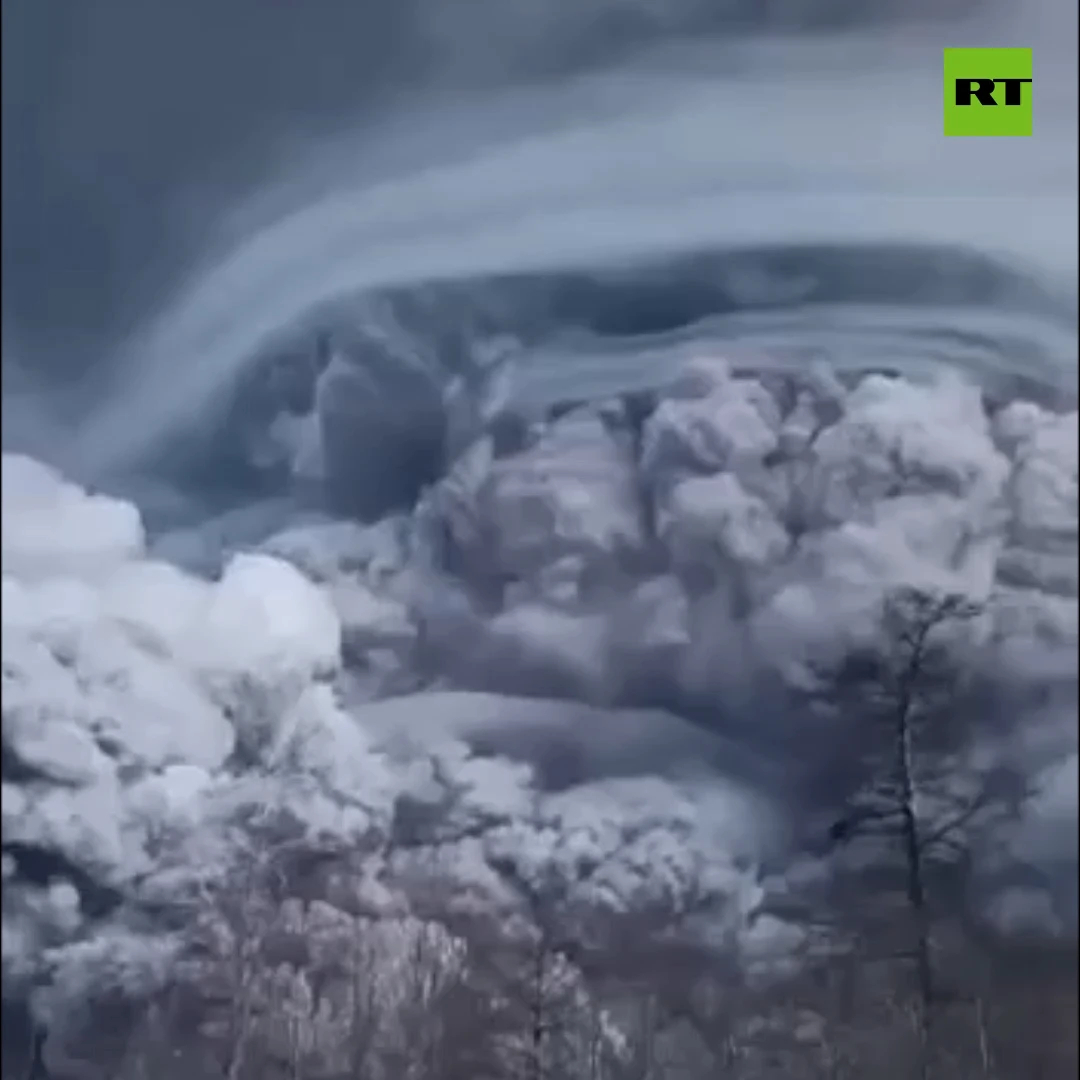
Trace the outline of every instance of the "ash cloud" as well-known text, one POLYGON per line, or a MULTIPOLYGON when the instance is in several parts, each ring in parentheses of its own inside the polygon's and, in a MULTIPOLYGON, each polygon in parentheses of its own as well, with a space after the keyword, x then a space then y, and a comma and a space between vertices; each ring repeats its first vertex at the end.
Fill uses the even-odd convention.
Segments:
POLYGON ((696 361, 634 426, 622 401, 573 410, 535 424, 518 452, 499 457, 483 434, 409 514, 368 525, 322 519, 277 533, 255 550, 227 550, 221 573, 206 579, 153 556, 135 506, 79 487, 25 456, 3 457, 4 993, 30 996, 42 1021, 57 1023, 102 978, 135 995, 164 979, 188 903, 208 884, 225 879, 261 830, 281 830, 315 850, 354 851, 361 888, 313 871, 303 877, 306 898, 394 921, 441 896, 445 918, 528 917, 521 896, 554 883, 576 910, 683 912, 749 970, 793 953, 805 935, 797 919, 769 914, 819 857, 804 849, 807 821, 836 806, 841 730, 791 702, 815 666, 880 634, 875 614, 888 590, 902 586, 959 594, 986 605, 976 645, 981 680, 1018 715, 976 726, 967 755, 996 755, 1025 780, 1025 801, 981 846, 977 908, 1000 927, 1069 933, 1067 883, 1075 875, 1077 416, 1018 401, 988 413, 982 393, 957 376, 926 385, 878 374, 850 381, 748 378, 716 359, 696 361))
MULTIPOLYGON (((29 1003, 57 1075, 84 1075, 95 1037, 124 1029, 95 1008, 147 1000, 230 927, 194 918, 206 896, 243 896, 274 910, 284 956, 304 937, 322 965, 364 924, 373 950, 363 963, 392 982, 419 941, 447 959, 462 927, 489 920, 542 933, 536 897, 559 897, 570 1001, 584 1013, 572 947, 626 915, 659 913, 727 972, 758 979, 806 958, 811 931, 801 892, 834 872, 866 873, 878 850, 824 854, 830 823, 860 780, 860 715, 805 707, 817 671, 878 640, 882 599, 897 587, 958 594, 986 608, 968 641, 970 737, 955 753, 957 787, 991 763, 1013 780, 1011 812, 970 837, 973 867, 957 888, 976 918, 1024 942, 1031 933, 1075 938, 1077 502, 1074 307, 1056 305, 1041 286, 1074 273, 1075 105, 1047 60, 1039 155, 1020 167, 967 145, 946 158, 915 114, 895 115, 885 147, 873 95, 902 100, 932 32, 883 42, 881 70, 849 76, 832 43, 766 42, 726 53, 728 82, 682 46, 644 66, 636 48, 769 22, 774 31, 860 22, 850 4, 487 4, 398 5, 366 43, 408 40, 365 69, 350 33, 332 33, 306 8, 302 43, 284 5, 258 4, 209 35, 198 7, 115 2, 72 11, 83 50, 63 71, 71 86, 108 71, 118 77, 64 100, 32 89, 57 77, 28 50, 5 60, 5 130, 33 153, 5 153, 5 439, 40 457, 3 456, 4 1007, 29 1003), (416 290, 416 326, 373 301, 356 320, 362 357, 302 354, 302 377, 227 421, 225 435, 174 488, 149 469, 118 496, 85 486, 109 464, 136 465, 254 370, 267 344, 358 290, 498 273, 532 275, 542 300, 503 330, 500 290, 486 290, 466 332, 445 334, 438 290, 416 290), (368 171, 353 169, 357 145, 285 147, 299 167, 237 208, 211 257, 183 287, 164 289, 218 225, 225 192, 264 172, 290 114, 334 128, 359 99, 368 171), (645 286, 562 270, 714 242, 730 255, 645 286), (421 87, 504 86, 499 102, 394 112, 383 60, 421 87), (107 352, 117 381, 92 404, 100 370, 61 394, 40 362, 52 345, 63 361, 107 352), (199 123, 148 132, 141 125, 179 97, 199 123), (126 47, 151 27, 182 63, 179 79, 154 50, 126 47), (563 76, 607 67, 601 33, 633 62, 571 84, 563 76), (850 335, 814 316, 831 300, 850 317, 850 335), (800 121, 855 102, 831 132, 800 121), (980 244, 1015 261, 1016 275, 966 250, 980 244), (980 160, 996 184, 972 198, 969 179, 980 160), (690 352, 699 358, 674 381, 655 374, 690 352), (35 232, 41 198, 68 212, 35 232), (285 860, 252 890, 266 849, 285 860), (109 346, 134 322, 142 333, 119 352, 109 346), (238 41, 260 56, 237 76, 238 41), (330 518, 328 507, 375 519, 367 524, 330 518), (194 37, 214 54, 190 63, 194 37), (777 123, 759 132, 762 99, 777 123)), ((1071 43, 1053 3, 1024 6, 1025 33, 1071 43)))

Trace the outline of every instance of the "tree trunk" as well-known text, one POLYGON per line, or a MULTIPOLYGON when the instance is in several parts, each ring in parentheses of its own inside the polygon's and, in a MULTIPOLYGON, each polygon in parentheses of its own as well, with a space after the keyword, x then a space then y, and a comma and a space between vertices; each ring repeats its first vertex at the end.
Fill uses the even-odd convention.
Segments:
POLYGON ((917 1028, 919 1041, 919 1079, 927 1080, 929 1073, 934 982, 926 904, 926 892, 922 850, 915 804, 915 792, 911 748, 911 719, 912 703, 906 691, 902 696, 897 715, 897 765, 900 799, 901 832, 906 874, 906 894, 912 921, 912 943, 916 972, 918 1000, 917 1028))

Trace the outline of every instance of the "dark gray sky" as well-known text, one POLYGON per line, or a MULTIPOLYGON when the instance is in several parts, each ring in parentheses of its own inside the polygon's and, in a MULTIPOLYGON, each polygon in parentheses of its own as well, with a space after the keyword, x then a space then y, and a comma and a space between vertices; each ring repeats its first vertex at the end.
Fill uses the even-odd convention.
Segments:
POLYGON ((773 22, 846 21, 853 13, 955 7, 976 0, 607 0, 3 0, 3 299, 7 333, 19 339, 35 365, 52 355, 93 357, 161 293, 186 254, 199 247, 201 235, 224 196, 257 181, 265 161, 290 137, 334 128, 402 87, 437 80, 512 78, 577 64, 644 38, 773 22))
POLYGON ((395 24, 404 20, 407 3, 393 5, 337 0, 3 0, 3 291, 5 314, 32 340, 44 335, 54 346, 96 343, 139 311, 167 279, 167 271, 185 247, 197 245, 199 229, 222 192, 256 178, 263 159, 288 133, 328 125, 373 98, 376 87, 401 81, 420 61, 395 24))
MULTIPOLYGON (((5 314, 29 337, 67 350, 84 339, 92 349, 141 310, 167 283, 169 271, 193 248, 223 195, 257 181, 263 164, 289 136, 317 134, 380 104, 394 90, 440 79, 479 78, 546 66, 563 42, 517 29, 517 11, 550 11, 554 19, 583 6, 634 9, 624 0, 526 0, 511 11, 511 0, 289 0, 3 0, 3 291, 5 314), (433 26, 432 11, 449 13, 443 25, 433 26), (488 7, 503 12, 500 21, 486 18, 488 7), (480 27, 463 24, 463 11, 480 27)), ((667 0, 686 16, 707 9, 702 0, 667 0)))

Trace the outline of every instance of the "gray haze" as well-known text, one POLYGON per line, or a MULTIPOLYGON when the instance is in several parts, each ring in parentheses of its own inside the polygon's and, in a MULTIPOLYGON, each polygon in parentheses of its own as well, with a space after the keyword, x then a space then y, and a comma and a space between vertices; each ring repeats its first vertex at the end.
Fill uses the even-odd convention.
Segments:
POLYGON ((705 3, 700 0, 594 0, 590 3, 493 3, 489 0, 298 3, 290 0, 110 0, 3 0, 3 301, 8 341, 16 330, 29 352, 98 354, 166 289, 180 265, 199 251, 214 213, 225 199, 257 183, 280 147, 300 134, 311 139, 377 110, 406 89, 547 75, 590 64, 648 41, 722 28, 726 34, 764 23, 801 28, 851 21, 854 14, 945 12, 971 6, 968 0, 900 5, 891 0, 857 3, 852 0, 705 3))
MULTIPOLYGON (((1017 779, 1016 816, 970 829, 972 907, 1004 926, 1018 906, 1044 931, 1075 930, 1077 541, 1076 319, 1066 286, 1076 275, 1076 0, 4 0, 3 325, 4 1001, 26 1003, 57 1055, 106 1028, 97 995, 142 999, 172 977, 192 920, 185 900, 232 879, 275 814, 357 857, 357 884, 390 919, 437 894, 490 913, 525 911, 505 883, 549 881, 603 915, 665 910, 706 915, 699 928, 749 971, 802 953, 805 931, 786 899, 829 869, 819 808, 834 817, 861 776, 865 711, 814 709, 805 697, 835 660, 893 648, 880 615, 896 590, 963 596, 987 612, 954 646, 980 695, 946 794, 987 770, 1017 779), (939 131, 941 44, 1033 45, 1036 58, 1036 138, 945 140, 939 131), (964 7, 979 16, 961 29, 945 21, 964 7)), ((346 903, 328 876, 320 901, 346 903)))
MULTIPOLYGON (((6 178, 5 346, 39 374, 51 352, 66 375, 94 371, 94 397, 76 393, 68 417, 49 404, 52 452, 97 479, 146 455, 150 442, 193 427, 274 339, 328 304, 365 289, 653 258, 704 243, 720 249, 790 244, 932 243, 977 249, 1075 278, 1076 146, 1074 11, 1059 0, 963 5, 975 19, 951 25, 954 7, 904 5, 904 24, 881 30, 897 5, 785 0, 763 4, 610 0, 498 3, 493 0, 417 0, 405 6, 320 4, 296 22, 294 5, 124 6, 14 8, 7 39, 25 46, 4 75, 20 85, 5 98, 16 174, 6 178), (943 140, 938 130, 940 49, 959 33, 967 43, 1038 45, 1037 132, 1019 156, 996 140, 943 140), (101 358, 112 360, 111 387, 96 376, 101 358)), ((1026 331, 985 327, 983 311, 976 335, 999 344, 1022 340, 1024 370, 1055 384, 1076 382, 1055 348, 1028 347, 1026 331)), ((771 352, 807 335, 809 327, 768 325, 753 338, 771 352)), ((42 431, 35 409, 6 397, 6 414, 42 431)), ((905 323, 886 329, 907 348, 921 335, 905 323)), ((429 381, 440 391, 444 354, 437 349, 429 381)), ((860 366, 867 346, 859 339, 848 350, 860 366)), ((396 388, 380 377, 372 400, 396 388)), ((546 351, 543 377, 560 381, 546 351)), ((839 363, 835 334, 822 343, 839 363)))
POLYGON ((313 5, 261 0, 194 0, 103 0, 91 4, 5 0, 3 11, 3 254, 5 314, 56 346, 84 336, 94 344, 147 304, 183 251, 191 248, 221 190, 253 180, 267 151, 284 132, 333 122, 369 98, 372 84, 400 79, 408 54, 393 23, 405 5, 381 5, 374 18, 370 5, 339 2, 313 5))

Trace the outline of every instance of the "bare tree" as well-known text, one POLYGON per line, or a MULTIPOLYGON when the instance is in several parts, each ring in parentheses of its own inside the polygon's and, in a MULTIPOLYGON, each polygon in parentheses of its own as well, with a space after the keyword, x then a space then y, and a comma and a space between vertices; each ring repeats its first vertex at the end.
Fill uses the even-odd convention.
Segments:
MULTIPOLYGON (((962 768, 961 757, 970 735, 965 724, 965 700, 972 681, 964 650, 971 638, 961 630, 981 613, 980 607, 955 594, 938 595, 906 587, 887 597, 882 614, 880 640, 872 647, 850 656, 824 680, 829 694, 857 723, 863 781, 830 831, 830 840, 838 845, 869 837, 886 841, 884 852, 898 855, 902 871, 907 939, 898 952, 912 963, 915 977, 915 1008, 921 1060, 920 1075, 925 1077, 930 1069, 934 1007, 941 993, 934 962, 930 890, 933 873, 965 863, 968 835, 1008 794, 997 771, 974 775, 962 768)), ((870 876, 864 866, 859 872, 866 881, 870 876)))

